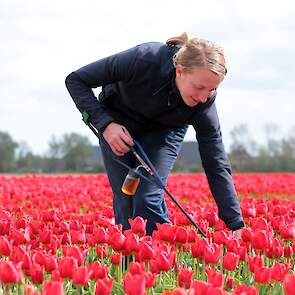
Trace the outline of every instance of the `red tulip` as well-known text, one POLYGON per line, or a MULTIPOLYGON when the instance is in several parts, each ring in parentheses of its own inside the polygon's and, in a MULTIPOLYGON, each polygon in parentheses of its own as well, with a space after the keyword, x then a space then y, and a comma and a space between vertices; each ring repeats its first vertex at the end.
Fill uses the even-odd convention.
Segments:
POLYGON ((214 287, 223 288, 224 281, 225 277, 225 275, 218 271, 213 270, 208 267, 206 267, 205 270, 206 273, 208 278, 208 282, 214 287))
POLYGON ((279 230, 279 228, 281 224, 285 224, 285 220, 284 216, 272 216, 271 220, 271 224, 274 230, 279 230))
POLYGON ((217 231, 213 232, 213 241, 218 244, 224 244, 225 246, 226 242, 230 239, 229 238, 226 232, 222 230, 221 231, 217 231))
POLYGON ((256 206, 256 211, 258 215, 263 215, 268 212, 268 207, 266 202, 258 204, 256 206))
POLYGON ((270 258, 281 258, 283 254, 283 248, 280 240, 276 239, 273 239, 273 243, 272 246, 267 249, 266 250, 266 256, 270 258))
POLYGON ((269 240, 268 236, 266 232, 262 230, 256 230, 254 233, 252 240, 252 246, 254 249, 263 250, 269 247, 269 240))
POLYGON ((158 269, 161 271, 167 271, 171 270, 175 261, 176 254, 174 253, 176 252, 169 252, 171 253, 165 252, 159 252, 155 257, 156 263, 157 261, 158 269))
POLYGON ((252 229, 248 228, 243 228, 241 236, 244 242, 251 242, 253 238, 253 234, 254 236, 252 229))
POLYGON ((43 211, 42 214, 42 220, 45 222, 51 222, 57 219, 56 213, 55 210, 45 210, 47 211, 43 211))
POLYGON ((272 268, 271 269, 271 278, 274 280, 279 281, 283 281, 287 273, 288 273, 290 269, 291 268, 286 265, 287 264, 275 262, 272 268))
POLYGON ((11 221, 12 217, 10 212, 2 209, 0 209, 0 220, 11 221))
POLYGON ((178 226, 176 227, 175 238, 175 242, 178 243, 186 243, 188 240, 188 233, 186 229, 186 228, 178 226))
POLYGON ((126 238, 125 241, 125 250, 129 253, 137 252, 139 249, 139 237, 136 235, 131 231, 125 231, 124 233, 126 238))
POLYGON ((70 236, 72 243, 77 244, 84 244, 86 242, 86 238, 85 231, 84 229, 79 229, 81 230, 71 230, 70 232, 70 236))
POLYGON ((171 291, 166 291, 162 294, 167 295, 187 295, 187 293, 185 289, 178 287, 173 290, 171 291))
POLYGON ((193 270, 187 268, 182 268, 178 274, 178 286, 187 289, 189 289, 191 285, 192 281, 192 277, 194 273, 193 270))
POLYGON ((283 256, 288 258, 292 257, 293 253, 292 247, 290 246, 285 246, 283 249, 284 254, 285 255, 283 256))
POLYGON ((228 277, 226 281, 226 288, 231 289, 234 287, 234 279, 232 277, 228 277))
POLYGON ((81 266, 85 259, 87 254, 88 250, 82 251, 76 246, 67 246, 63 247, 63 252, 64 256, 71 257, 75 258, 77 260, 78 266, 81 266))
POLYGON ((154 259, 153 259, 149 261, 150 265, 150 270, 152 273, 159 274, 161 271, 159 266, 158 265, 157 261, 154 259))
POLYGON ((120 253, 112 253, 110 257, 110 261, 112 264, 117 265, 121 263, 122 261, 122 254, 120 253))
POLYGON ((65 232, 61 237, 60 241, 62 245, 72 244, 70 243, 72 243, 70 235, 68 232, 65 232))
POLYGON ((269 227, 268 226, 267 220, 264 218, 260 217, 258 218, 250 220, 253 222, 253 226, 251 223, 251 227, 256 229, 263 230, 267 231, 269 227))
POLYGON ((38 251, 34 253, 32 257, 32 259, 34 263, 38 263, 40 265, 44 265, 45 267, 47 258, 46 255, 46 253, 41 251, 38 251))
POLYGON ((126 237, 120 232, 114 232, 109 238, 109 242, 111 246, 114 251, 120 251, 125 249, 125 243, 126 237))
POLYGON ((4 261, 0 261, 0 281, 4 283, 5 284, 13 283, 13 284, 18 282, 20 281, 22 277, 22 273, 20 269, 20 265, 18 264, 17 266, 13 265, 13 263, 9 261, 8 262, 4 261))
POLYGON ((193 281, 191 286, 190 293, 188 294, 193 295, 207 295, 210 288, 211 289, 212 289, 212 285, 211 284, 201 280, 196 280, 194 281, 193 281))
POLYGON ((0 219, 0 235, 5 235, 9 234, 10 229, 11 225, 10 221, 5 221, 0 219))
POLYGON ((191 245, 188 243, 184 243, 186 244, 182 244, 181 249, 182 252, 185 253, 189 252, 191 249, 191 245))
POLYGON ((254 278, 255 282, 257 282, 264 285, 269 283, 271 279, 271 268, 262 267, 260 268, 255 268, 254 273, 254 278))
POLYGON ((192 256, 195 258, 201 259, 200 260, 204 258, 205 247, 209 247, 209 243, 207 239, 198 239, 192 246, 192 256))
POLYGON ((241 206, 241 208, 242 214, 244 218, 252 217, 256 217, 256 209, 254 205, 252 204, 243 204, 243 206, 241 206))
POLYGON ((29 276, 32 278, 32 282, 35 284, 42 284, 44 279, 44 266, 41 267, 39 264, 33 264, 29 271, 29 276))
POLYGON ((236 269, 239 262, 239 255, 236 254, 231 252, 226 252, 226 253, 223 258, 222 263, 222 267, 227 270, 232 271, 236 269))
POLYGON ((94 227, 93 232, 95 243, 107 243, 108 239, 108 234, 106 230, 104 228, 100 227, 94 227))
POLYGON ((12 248, 8 240, 3 236, 1 236, 0 239, 0 255, 3 256, 10 256, 11 254, 12 248))
POLYGON ((44 283, 44 288, 43 295, 64 295, 63 284, 63 282, 61 281, 48 281, 44 283))
POLYGON ((78 268, 78 264, 76 259, 72 257, 63 257, 59 262, 59 271, 62 278, 72 279, 73 275, 77 269, 78 268))
POLYGON ((221 256, 222 252, 222 245, 219 245, 215 243, 212 243, 208 248, 206 245, 204 252, 204 260, 206 264, 210 263, 215 264, 218 262, 221 256))
POLYGON ((138 216, 133 220, 129 218, 128 221, 131 227, 132 232, 139 235, 140 236, 144 236, 146 233, 146 226, 147 220, 146 220, 141 217, 138 216))
POLYGON ((54 281, 61 281, 63 280, 61 276, 60 277, 60 273, 58 269, 54 270, 53 269, 51 276, 51 280, 54 281))
POLYGON ((124 290, 127 295, 144 295, 145 293, 145 280, 146 280, 144 275, 136 275, 132 276, 131 273, 127 272, 123 280, 124 290))
POLYGON ((86 265, 89 271, 92 270, 91 280, 92 279, 102 279, 107 278, 107 277, 109 273, 109 269, 107 265, 99 263, 100 262, 96 261, 91 263, 90 263, 86 265))
POLYGON ((87 286, 92 273, 92 270, 90 270, 86 267, 85 266, 81 266, 76 269, 76 270, 73 274, 73 278, 72 280, 75 285, 87 286))
POLYGON ((59 238, 55 235, 52 236, 52 241, 48 246, 47 244, 47 249, 51 251, 52 254, 56 253, 59 248, 60 248, 61 244, 61 242, 59 238))
POLYGON ((52 230, 46 230, 42 231, 39 233, 40 241, 44 244, 50 244, 52 242, 52 238, 53 234, 52 230))
POLYGON ((218 220, 214 226, 215 231, 227 230, 227 228, 224 222, 225 221, 223 221, 220 219, 218 219, 218 220))
POLYGON ((238 285, 237 286, 233 293, 235 295, 258 295, 258 289, 254 286, 238 285))
POLYGON ((258 269, 262 268, 263 260, 262 262, 262 257, 258 256, 248 256, 248 258, 249 268, 252 273, 254 273, 255 269, 258 268, 258 269))
POLYGON ((106 259, 108 255, 108 249, 107 245, 100 245, 102 246, 97 246, 95 247, 97 256, 99 259, 104 258, 102 259, 106 259))
POLYGON ((148 242, 144 242, 139 244, 139 250, 138 252, 139 256, 139 260, 142 261, 150 260, 150 259, 154 258, 154 251, 150 244, 148 242))
POLYGON ((212 211, 208 213, 207 217, 208 223, 209 221, 209 226, 211 226, 211 227, 215 225, 218 220, 218 216, 216 212, 212 211))
POLYGON ((284 278, 283 284, 284 290, 286 295, 294 295, 295 287, 295 274, 289 274, 291 275, 286 275, 285 280, 284 278))
POLYGON ((131 262, 129 265, 129 270, 132 275, 140 274, 144 273, 144 265, 141 264, 137 262, 131 262))
POLYGON ((20 262, 22 262, 21 266, 23 270, 28 270, 31 268, 32 262, 31 256, 29 254, 25 249, 19 246, 14 246, 13 249, 12 253, 10 257, 10 260, 17 263, 20 262))
POLYGON ((103 279, 99 279, 96 281, 95 294, 96 295, 110 295, 112 292, 114 282, 114 278, 109 278, 111 279, 105 278, 103 279))
POLYGON ((58 267, 57 257, 52 255, 48 255, 46 259, 46 261, 45 268, 47 272, 50 272, 55 270, 59 268, 58 267))
POLYGON ((147 272, 142 273, 144 274, 146 281, 145 288, 150 288, 155 285, 156 281, 156 275, 155 273, 147 272))
POLYGON ((229 292, 223 291, 223 289, 216 287, 211 287, 207 292, 206 294, 209 295, 227 295, 228 293, 229 292))
POLYGON ((241 261, 246 261, 247 255, 247 248, 243 246, 240 246, 238 249, 234 249, 236 250, 232 252, 237 253, 235 254, 239 255, 241 261))
POLYGON ((196 242, 196 241, 198 238, 198 234, 196 230, 192 228, 188 228, 187 230, 188 234, 188 243, 192 243, 196 242))
POLYGON ((161 240, 168 242, 173 243, 175 239, 176 226, 166 223, 161 224, 157 223, 158 234, 159 234, 161 240))
POLYGON ((291 240, 295 238, 295 222, 293 221, 292 223, 288 224, 281 224, 279 228, 280 234, 283 239, 287 240, 291 240))
POLYGON ((226 248, 227 246, 228 251, 233 252, 235 252, 239 247, 240 249, 240 244, 238 240, 234 238, 233 239, 229 239, 226 243, 226 248))
POLYGON ((23 229, 18 230, 13 228, 10 231, 10 239, 13 240, 15 245, 25 244, 29 242, 30 240, 29 231, 27 227, 26 230, 21 230, 23 229))

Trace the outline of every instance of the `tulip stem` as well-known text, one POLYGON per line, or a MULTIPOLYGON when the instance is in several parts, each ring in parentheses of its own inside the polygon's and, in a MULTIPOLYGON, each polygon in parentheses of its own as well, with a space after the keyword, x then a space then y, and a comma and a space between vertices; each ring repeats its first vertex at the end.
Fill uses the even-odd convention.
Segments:
POLYGON ((4 289, 4 295, 8 295, 12 294, 11 289, 11 288, 10 284, 7 284, 4 289))
POLYGON ((76 294, 78 295, 82 295, 83 293, 83 287, 78 285, 76 289, 77 293, 76 294))
POLYGON ((198 274, 199 276, 198 271, 199 268, 198 267, 198 262, 196 258, 194 260, 194 270, 195 278, 198 279, 198 274))

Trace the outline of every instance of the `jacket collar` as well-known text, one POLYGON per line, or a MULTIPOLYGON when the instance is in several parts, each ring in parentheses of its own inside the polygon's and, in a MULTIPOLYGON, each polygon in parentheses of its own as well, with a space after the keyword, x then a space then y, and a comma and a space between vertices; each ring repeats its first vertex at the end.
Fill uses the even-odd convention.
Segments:
POLYGON ((173 57, 179 49, 179 47, 175 46, 170 47, 166 46, 166 51, 168 51, 167 56, 163 56, 163 61, 161 65, 160 75, 160 80, 163 81, 160 86, 156 88, 153 92, 152 96, 156 95, 160 92, 167 87, 169 87, 171 91, 173 89, 172 88, 176 87, 175 82, 175 69, 173 63, 173 57))

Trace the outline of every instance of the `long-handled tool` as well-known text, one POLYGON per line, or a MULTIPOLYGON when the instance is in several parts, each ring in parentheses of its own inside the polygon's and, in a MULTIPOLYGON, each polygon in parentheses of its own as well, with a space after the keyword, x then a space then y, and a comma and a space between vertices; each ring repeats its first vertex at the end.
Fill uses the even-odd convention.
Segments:
MULTIPOLYGON (((132 175, 135 179, 137 175, 137 182, 135 187, 135 191, 139 181, 139 177, 143 178, 148 181, 159 186, 159 188, 163 189, 165 192, 189 220, 191 223, 198 231, 202 236, 206 238, 206 235, 195 222, 192 218, 183 208, 170 192, 168 191, 166 187, 163 183, 161 179, 153 165, 150 161, 139 143, 134 139, 135 146, 138 148, 137 152, 134 147, 129 146, 131 151, 138 160, 142 164, 135 169, 130 167, 120 160, 114 157, 113 159, 130 170, 132 175), (145 176, 139 172, 139 167, 144 168, 152 178, 154 182, 149 178, 145 176), (139 154, 140 151, 141 157, 139 154)), ((99 139, 105 141, 103 137, 93 125, 89 120, 90 116, 85 110, 82 114, 82 119, 84 122, 93 132, 99 139)), ((125 180, 126 182, 127 177, 131 174, 129 172, 125 180)), ((124 183, 123 186, 124 188, 124 183)))

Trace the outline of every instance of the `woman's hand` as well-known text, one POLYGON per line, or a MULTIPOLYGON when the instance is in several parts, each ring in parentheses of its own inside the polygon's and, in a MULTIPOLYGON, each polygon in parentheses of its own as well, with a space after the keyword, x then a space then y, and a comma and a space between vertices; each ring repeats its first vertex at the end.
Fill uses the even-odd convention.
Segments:
POLYGON ((112 122, 105 129, 103 133, 103 136, 107 142, 110 146, 113 152, 118 156, 122 156, 130 150, 128 146, 132 146, 134 145, 133 140, 127 129, 123 126, 119 124, 112 122))
POLYGON ((243 228, 233 231, 233 234, 234 238, 239 239, 241 239, 241 236, 243 228))

